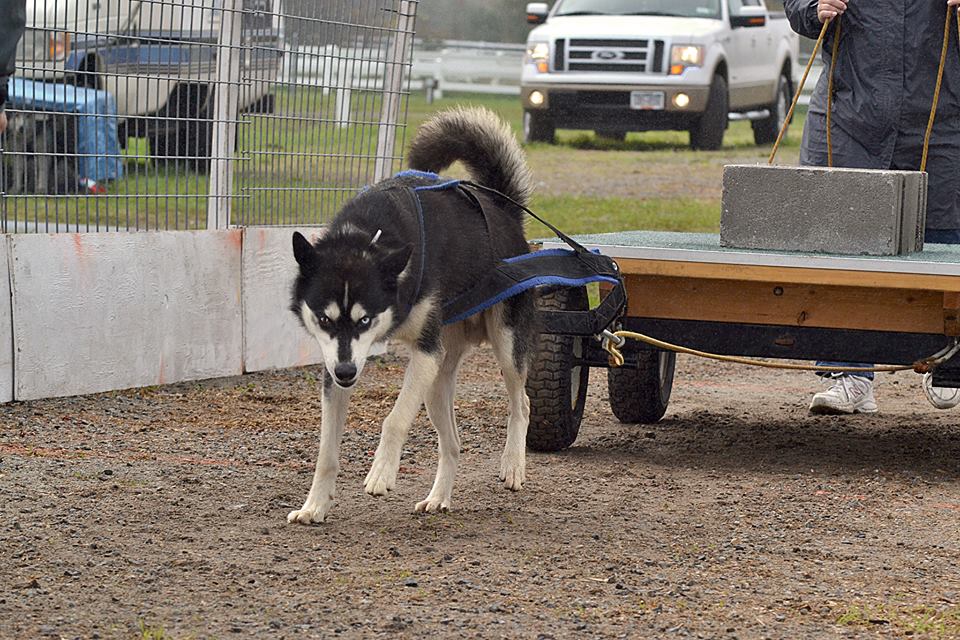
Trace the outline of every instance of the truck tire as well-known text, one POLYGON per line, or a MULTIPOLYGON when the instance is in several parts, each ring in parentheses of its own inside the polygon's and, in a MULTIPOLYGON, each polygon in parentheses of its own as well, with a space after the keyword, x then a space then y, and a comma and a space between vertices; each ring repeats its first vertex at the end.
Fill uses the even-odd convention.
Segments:
POLYGON ((608 391, 611 408, 615 416, 623 423, 651 424, 660 420, 666 411, 671 394, 675 369, 676 353, 668 351, 644 349, 637 352, 637 367, 608 368, 608 391))
POLYGON ((726 80, 720 75, 715 75, 711 84, 706 108, 704 112, 690 129, 690 145, 693 150, 717 150, 721 148, 729 116, 729 98, 726 80))
POLYGON ((156 163, 172 162, 198 172, 208 172, 212 145, 213 121, 212 105, 208 99, 209 87, 193 84, 181 84, 173 89, 166 103, 159 112, 163 117, 157 120, 160 128, 146 131, 150 144, 152 155, 156 156, 156 163))
MULTIPOLYGON (((526 389, 530 403, 530 418, 526 442, 531 449, 544 452, 558 451, 569 447, 576 440, 583 414, 588 383, 589 367, 576 364, 577 359, 581 356, 584 338, 551 334, 540 334, 535 354, 527 378, 526 389)), ((540 295, 538 306, 543 309, 574 310, 583 310, 589 307, 585 288, 564 288, 540 295)))
POLYGON ((212 141, 212 122, 208 120, 193 120, 180 123, 176 126, 150 136, 151 155, 157 156, 157 162, 181 162, 194 171, 204 173, 209 170, 212 141))
POLYGON ((545 114, 539 112, 529 111, 525 111, 523 117, 523 129, 524 139, 525 143, 544 142, 552 144, 555 138, 555 127, 551 119, 545 114))
POLYGON ((611 129, 599 129, 594 132, 597 137, 603 139, 621 142, 625 140, 627 132, 623 130, 611 129))
POLYGON ((770 113, 769 118, 753 121, 752 126, 755 142, 758 146, 775 143, 785 119, 793 97, 789 79, 782 72, 778 80, 776 101, 767 107, 770 113))

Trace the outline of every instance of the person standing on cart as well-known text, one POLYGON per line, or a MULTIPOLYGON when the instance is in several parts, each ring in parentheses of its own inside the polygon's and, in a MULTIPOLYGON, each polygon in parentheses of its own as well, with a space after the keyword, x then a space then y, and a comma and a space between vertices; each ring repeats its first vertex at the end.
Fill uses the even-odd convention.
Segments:
MULTIPOLYGON (((937 79, 946 11, 960 11, 960 0, 785 0, 784 7, 793 30, 802 35, 816 40, 825 21, 839 19, 843 21, 834 77, 831 135, 834 166, 887 170, 919 170, 923 143, 937 79)), ((960 47, 957 27, 954 23, 927 165, 929 187, 925 242, 960 244, 960 47)), ((878 409, 873 390, 873 373, 857 374, 821 374, 831 386, 812 397, 810 412, 831 414, 875 413, 878 409)), ((829 72, 823 72, 812 95, 801 144, 800 165, 828 166, 826 115, 829 72)), ((955 390, 933 388, 931 400, 943 409, 960 403, 960 395, 955 390)), ((823 69, 830 69, 835 27, 830 26, 823 44, 823 69)), ((858 363, 820 362, 825 366, 872 366, 858 363)))

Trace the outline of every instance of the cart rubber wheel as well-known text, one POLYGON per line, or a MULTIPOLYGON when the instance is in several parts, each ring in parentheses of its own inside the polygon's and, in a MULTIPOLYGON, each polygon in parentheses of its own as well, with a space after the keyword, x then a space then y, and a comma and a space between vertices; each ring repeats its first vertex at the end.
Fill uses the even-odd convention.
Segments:
POLYGON ((636 352, 637 368, 627 366, 608 369, 608 389, 610 405, 615 416, 623 423, 651 424, 660 420, 666 411, 672 390, 676 358, 675 352, 655 350, 641 350, 636 352))
MULTIPOLYGON (((530 421, 527 434, 527 445, 533 450, 545 452, 559 451, 568 447, 576 440, 583 414, 588 383, 589 367, 575 365, 575 361, 582 356, 584 338, 563 335, 540 334, 535 355, 528 374, 526 388, 530 403, 530 421)), ((564 288, 540 295, 538 306, 544 309, 569 310, 584 310, 589 307, 585 288, 564 288)))
POLYGON ((717 150, 721 148, 729 117, 729 100, 726 79, 720 75, 715 75, 711 84, 705 112, 698 119, 690 129, 690 147, 695 150, 717 150))

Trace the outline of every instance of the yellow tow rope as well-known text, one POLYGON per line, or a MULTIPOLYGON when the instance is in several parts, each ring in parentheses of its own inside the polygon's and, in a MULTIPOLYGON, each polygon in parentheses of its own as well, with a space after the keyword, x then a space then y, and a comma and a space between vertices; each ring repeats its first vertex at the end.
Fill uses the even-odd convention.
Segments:
POLYGON ((623 366, 625 359, 620 349, 627 339, 634 339, 651 345, 661 349, 719 361, 767 368, 828 373, 858 373, 893 372, 911 370, 921 373, 925 373, 954 355, 960 350, 960 340, 955 338, 949 346, 932 355, 917 361, 910 365, 882 365, 869 367, 827 366, 776 362, 772 361, 715 354, 673 344, 636 332, 621 330, 604 334, 603 347, 610 356, 610 364, 614 367, 623 366))
MULTIPOLYGON (((951 345, 932 355, 917 361, 910 365, 883 365, 867 367, 823 366, 780 362, 715 354, 673 344, 636 332, 621 330, 612 332, 607 331, 601 336, 603 348, 609 353, 611 367, 623 366, 625 359, 620 349, 627 339, 634 339, 661 349, 719 361, 769 368, 828 373, 868 373, 913 370, 919 373, 925 373, 960 352, 960 340, 954 338, 951 345)), ((925 136, 920 171, 926 171, 928 151, 940 95, 950 38, 952 13, 956 13, 958 38, 960 38, 960 10, 952 11, 949 7, 947 12, 941 56, 934 96, 925 136)), ((822 28, 769 158, 768 165, 773 163, 780 145, 790 123, 804 85, 832 21, 827 19, 822 28)), ((828 81, 827 128, 828 166, 833 166, 833 156, 831 130, 831 119, 834 75, 841 32, 841 23, 838 17, 828 81)))

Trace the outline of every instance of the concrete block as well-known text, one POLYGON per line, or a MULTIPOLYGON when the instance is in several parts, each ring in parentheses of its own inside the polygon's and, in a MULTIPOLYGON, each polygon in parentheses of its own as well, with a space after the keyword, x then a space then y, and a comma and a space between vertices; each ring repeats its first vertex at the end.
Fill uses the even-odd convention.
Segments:
POLYGON ((317 342, 303 329, 293 313, 288 310, 292 285, 298 270, 292 248, 292 235, 296 229, 307 237, 320 232, 321 228, 306 229, 250 227, 244 230, 243 277, 244 370, 250 372, 320 363, 322 359, 317 342))
POLYGON ((899 254, 906 254, 923 250, 925 236, 925 222, 927 206, 928 176, 927 172, 904 172, 904 198, 903 219, 901 225, 901 250, 899 254))
POLYGON ((10 244, 15 370, 15 398, 21 400, 87 393, 197 379, 236 375, 242 373, 241 262, 242 231, 231 231, 55 234, 17 234, 10 237, 10 244))
POLYGON ((927 176, 919 172, 760 165, 729 165, 724 168, 720 240, 722 246, 747 249, 794 251, 854 255, 898 255, 920 251, 923 245, 923 230, 925 225, 927 176))

